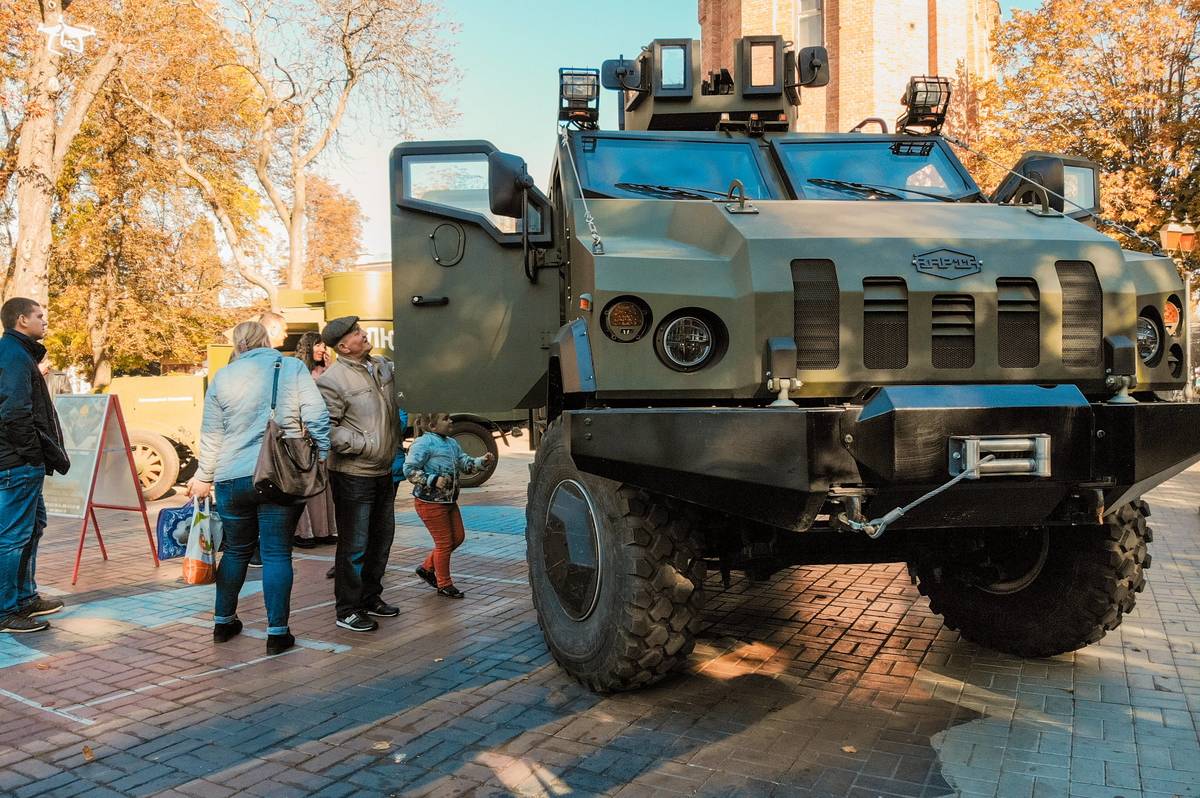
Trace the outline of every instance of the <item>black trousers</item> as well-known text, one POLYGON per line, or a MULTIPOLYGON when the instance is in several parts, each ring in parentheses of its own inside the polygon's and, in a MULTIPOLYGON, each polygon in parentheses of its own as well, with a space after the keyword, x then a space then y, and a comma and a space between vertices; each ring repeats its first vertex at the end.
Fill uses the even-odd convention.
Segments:
POLYGON ((381 600, 382 582, 394 537, 395 526, 394 507, 395 486, 390 474, 375 476, 359 476, 330 471, 338 535, 335 563, 335 597, 337 617, 344 618, 357 611, 364 610, 381 600))

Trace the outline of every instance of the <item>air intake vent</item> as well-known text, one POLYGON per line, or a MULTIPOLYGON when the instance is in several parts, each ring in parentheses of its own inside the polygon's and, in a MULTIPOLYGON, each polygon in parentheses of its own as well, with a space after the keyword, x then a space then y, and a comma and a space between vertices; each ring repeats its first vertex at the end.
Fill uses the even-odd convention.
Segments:
POLYGON ((863 363, 866 368, 877 369, 902 369, 908 365, 908 295, 905 281, 901 278, 887 277, 865 278, 863 282, 864 300, 863 333, 863 363))
POLYGON ((1064 366, 1072 368, 1100 366, 1103 323, 1103 297, 1098 279, 1092 263, 1080 261, 1061 261, 1056 263, 1056 270, 1062 290, 1062 354, 1064 366))
POLYGON ((975 318, 973 297, 965 294, 951 295, 935 295, 932 302, 932 363, 935 368, 959 369, 973 367, 975 359, 975 318))
POLYGON ((793 260, 791 266, 794 294, 794 332, 797 348, 797 369, 824 369, 835 368, 839 365, 840 345, 840 296, 835 266, 830 260, 793 260))
POLYGON ((998 314, 998 364, 1004 368, 1032 368, 1039 364, 1041 343, 1040 338, 1040 315, 1039 292, 1036 281, 1024 278, 998 278, 997 282, 998 314))

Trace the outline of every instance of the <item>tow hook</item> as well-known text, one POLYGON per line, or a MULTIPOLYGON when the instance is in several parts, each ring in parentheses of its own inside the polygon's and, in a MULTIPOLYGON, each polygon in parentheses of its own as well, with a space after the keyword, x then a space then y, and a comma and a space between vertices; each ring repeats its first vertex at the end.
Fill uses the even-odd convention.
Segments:
POLYGON ((930 491, 907 505, 893 509, 881 517, 868 521, 864 520, 861 511, 861 498, 856 496, 848 499, 849 513, 843 512, 838 515, 838 522, 855 531, 864 532, 870 539, 878 539, 883 535, 887 527, 921 504, 945 491, 962 480, 977 475, 981 466, 995 459, 995 455, 987 455, 979 460, 973 467, 963 471, 940 486, 930 491))

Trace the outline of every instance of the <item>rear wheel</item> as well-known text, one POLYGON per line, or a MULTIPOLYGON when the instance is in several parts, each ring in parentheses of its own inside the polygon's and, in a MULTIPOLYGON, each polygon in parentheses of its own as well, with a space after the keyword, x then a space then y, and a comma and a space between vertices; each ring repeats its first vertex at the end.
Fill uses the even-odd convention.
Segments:
POLYGON ((491 463, 474 474, 462 476, 459 481, 461 487, 479 487, 488 481, 494 473, 498 463, 498 448, 491 430, 480 424, 469 421, 453 421, 449 436, 456 440, 465 453, 472 457, 480 457, 489 453, 493 455, 491 463))
POLYGON ((977 533, 979 543, 970 566, 962 559, 952 562, 931 555, 917 562, 920 592, 929 597, 931 610, 943 616, 947 627, 959 630, 964 638, 995 650, 1025 657, 1046 657, 1072 651, 1100 640, 1106 632, 1116 628, 1135 605, 1136 594, 1145 587, 1145 571, 1152 561, 1146 547, 1154 535, 1145 520, 1151 513, 1145 501, 1138 500, 1120 508, 1101 524, 1059 528, 1037 528, 977 533))
POLYGON ((694 636, 701 621, 705 569, 685 507, 632 487, 579 472, 568 454, 562 424, 558 420, 548 427, 533 465, 527 505, 527 556, 534 604, 548 647, 557 662, 574 678, 598 693, 625 690, 653 684, 685 664, 694 646, 694 636))
POLYGON ((180 462, 178 453, 173 443, 163 436, 150 432, 135 430, 130 433, 130 446, 144 499, 151 501, 161 498, 177 483, 180 471, 180 462))

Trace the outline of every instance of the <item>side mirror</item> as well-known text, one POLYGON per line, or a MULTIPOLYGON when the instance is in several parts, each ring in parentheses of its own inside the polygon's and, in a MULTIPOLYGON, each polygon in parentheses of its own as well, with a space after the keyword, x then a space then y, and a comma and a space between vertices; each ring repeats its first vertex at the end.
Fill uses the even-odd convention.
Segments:
POLYGON ((622 91, 635 90, 641 90, 641 73, 639 61, 621 58, 605 60, 602 64, 601 71, 601 84, 605 89, 622 91))
POLYGON ((488 155, 489 200, 491 212, 499 216, 522 219, 524 212, 524 194, 526 189, 533 187, 534 181, 528 174, 525 161, 518 156, 501 152, 493 152, 488 155))
POLYGON ((1012 171, 1023 175, 1023 179, 1011 174, 1003 180, 991 199, 997 203, 1040 204, 1041 193, 1029 183, 1044 187, 1047 191, 1049 204, 1053 209, 1078 220, 1098 214, 1100 210, 1099 181, 1099 165, 1094 162, 1076 157, 1037 152, 1025 153, 1012 171), (1064 196, 1071 202, 1066 202, 1055 194, 1064 196))
POLYGON ((830 80, 829 57, 825 47, 817 46, 801 48, 797 56, 798 85, 810 88, 817 88, 826 86, 830 80))

